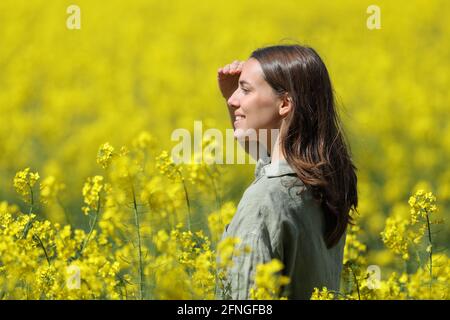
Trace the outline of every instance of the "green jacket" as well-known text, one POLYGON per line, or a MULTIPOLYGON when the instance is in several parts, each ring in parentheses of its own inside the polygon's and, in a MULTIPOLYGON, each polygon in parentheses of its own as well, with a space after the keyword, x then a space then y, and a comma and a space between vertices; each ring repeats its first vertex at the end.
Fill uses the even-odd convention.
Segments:
MULTIPOLYGON (((343 254, 346 235, 342 237, 338 244, 331 249, 327 249, 324 239, 324 219, 322 210, 312 197, 310 192, 296 175, 294 171, 286 161, 282 160, 277 164, 272 164, 269 156, 264 156, 258 160, 255 169, 255 179, 245 192, 237 207, 237 211, 231 221, 226 227, 221 239, 229 236, 241 238, 241 246, 247 245, 251 247, 251 252, 233 257, 234 265, 228 272, 228 279, 231 286, 231 298, 235 300, 240 299, 249 299, 250 290, 253 286, 256 265, 268 262, 273 258, 277 258, 282 261, 285 267, 282 273, 290 278, 291 282, 284 289, 284 295, 291 299, 310 299, 314 287, 322 288, 324 286, 331 290, 339 290, 340 276, 343 263, 343 254)), ((221 299, 230 298, 220 288, 216 298, 221 299)))

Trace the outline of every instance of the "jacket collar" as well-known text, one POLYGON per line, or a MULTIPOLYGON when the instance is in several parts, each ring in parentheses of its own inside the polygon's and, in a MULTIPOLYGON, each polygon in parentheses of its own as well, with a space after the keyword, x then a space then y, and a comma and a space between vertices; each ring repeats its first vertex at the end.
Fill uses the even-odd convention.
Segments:
POLYGON ((265 175, 269 178, 282 176, 285 175, 296 175, 295 171, 292 168, 285 159, 281 159, 276 163, 271 163, 271 157, 265 154, 260 158, 259 158, 256 164, 255 169, 255 178, 259 178, 261 175, 265 175))

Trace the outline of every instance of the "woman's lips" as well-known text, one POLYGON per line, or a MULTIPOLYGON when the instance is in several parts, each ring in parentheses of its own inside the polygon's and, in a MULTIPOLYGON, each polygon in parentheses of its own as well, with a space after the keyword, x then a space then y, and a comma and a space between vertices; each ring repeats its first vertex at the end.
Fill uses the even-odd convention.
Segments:
POLYGON ((243 116, 236 116, 235 119, 234 125, 236 126, 238 124, 246 118, 243 116))

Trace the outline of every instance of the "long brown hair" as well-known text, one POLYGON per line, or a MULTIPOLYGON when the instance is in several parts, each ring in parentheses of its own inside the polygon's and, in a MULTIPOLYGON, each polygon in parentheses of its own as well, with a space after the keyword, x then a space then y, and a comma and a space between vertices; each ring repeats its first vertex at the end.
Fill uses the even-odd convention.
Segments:
POLYGON ((281 149, 287 161, 293 168, 306 187, 310 189, 315 199, 320 202, 325 215, 325 239, 328 249, 336 245, 346 230, 348 224, 352 222, 350 210, 356 211, 358 201, 356 168, 352 161, 336 108, 336 103, 330 78, 326 67, 322 60, 314 49, 296 44, 289 45, 278 45, 260 48, 253 51, 250 57, 257 59, 262 68, 265 79, 273 89, 276 94, 281 97, 287 94, 292 99, 293 109, 286 118, 280 132, 281 149))

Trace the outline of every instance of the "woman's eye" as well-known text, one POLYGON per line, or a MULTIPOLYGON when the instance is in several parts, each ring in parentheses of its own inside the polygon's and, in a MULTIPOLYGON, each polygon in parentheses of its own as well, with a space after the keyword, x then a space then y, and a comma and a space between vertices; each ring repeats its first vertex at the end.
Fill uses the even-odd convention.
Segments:
POLYGON ((241 89, 242 91, 246 93, 250 92, 249 91, 248 89, 242 88, 241 89))

